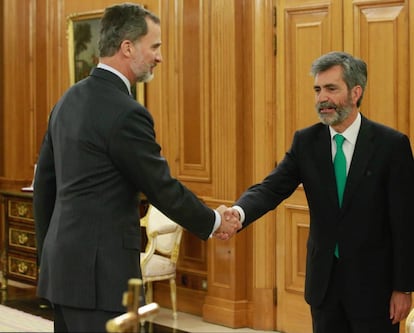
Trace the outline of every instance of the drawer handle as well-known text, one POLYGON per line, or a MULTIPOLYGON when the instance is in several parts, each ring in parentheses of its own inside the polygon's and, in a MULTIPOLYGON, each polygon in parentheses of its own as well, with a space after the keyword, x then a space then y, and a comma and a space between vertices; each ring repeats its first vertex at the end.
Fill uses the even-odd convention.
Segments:
POLYGON ((17 211, 19 216, 21 217, 25 217, 27 214, 28 210, 27 205, 23 204, 17 204, 17 211))
POLYGON ((26 274, 28 270, 29 267, 28 266, 25 262, 19 262, 18 265, 18 272, 22 274, 26 274))
POLYGON ((28 239, 28 237, 26 233, 22 232, 23 233, 19 233, 17 239, 18 239, 18 243, 21 245, 25 245, 27 243, 28 239))

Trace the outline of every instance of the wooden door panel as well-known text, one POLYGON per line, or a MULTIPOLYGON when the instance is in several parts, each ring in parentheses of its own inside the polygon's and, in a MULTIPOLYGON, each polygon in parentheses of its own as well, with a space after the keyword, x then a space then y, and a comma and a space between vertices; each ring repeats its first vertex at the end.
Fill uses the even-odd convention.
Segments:
POLYGON ((209 85, 204 83, 209 81, 209 74, 207 64, 209 60, 209 53, 205 43, 207 43, 203 5, 202 1, 177 1, 179 20, 182 24, 178 25, 179 42, 178 52, 179 56, 178 75, 178 82, 180 89, 177 90, 178 102, 177 110, 179 114, 178 127, 179 145, 180 149, 178 162, 179 166, 178 179, 192 181, 196 183, 211 183, 211 174, 210 155, 211 149, 210 142, 210 120, 211 116, 208 97, 209 93, 209 85))
POLYGON ((285 62, 285 68, 286 72, 285 81, 287 87, 285 96, 286 110, 290 110, 286 113, 286 134, 287 143, 291 139, 295 130, 313 124, 317 120, 314 108, 313 78, 310 74, 310 68, 313 60, 322 54, 332 50, 333 46, 328 42, 333 39, 330 25, 331 17, 328 6, 312 7, 306 8, 296 8, 286 9, 285 14, 286 25, 285 62))
POLYGON ((345 39, 353 41, 353 53, 366 61, 368 65, 368 83, 361 110, 364 115, 402 131, 408 134, 409 130, 409 71, 407 70, 409 62, 409 40, 408 7, 406 0, 383 3, 368 1, 357 1, 344 12, 349 14, 349 20, 354 21, 354 29, 350 31, 345 30, 345 39))
POLYGON ((283 208, 285 216, 286 229, 285 230, 285 238, 286 242, 285 249, 286 253, 285 258, 285 288, 287 292, 299 293, 303 296, 304 290, 306 267, 306 245, 309 233, 309 216, 307 203, 304 199, 304 192, 301 186, 293 195, 291 198, 284 203, 283 208))

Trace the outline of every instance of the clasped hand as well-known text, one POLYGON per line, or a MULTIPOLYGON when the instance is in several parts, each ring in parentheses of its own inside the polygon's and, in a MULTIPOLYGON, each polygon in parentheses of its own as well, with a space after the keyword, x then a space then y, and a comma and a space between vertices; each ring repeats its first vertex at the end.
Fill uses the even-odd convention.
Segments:
POLYGON ((241 225, 239 213, 236 209, 227 207, 224 205, 220 205, 216 210, 220 213, 221 217, 221 224, 219 228, 215 231, 214 236, 221 240, 228 240, 242 228, 242 223, 241 225))

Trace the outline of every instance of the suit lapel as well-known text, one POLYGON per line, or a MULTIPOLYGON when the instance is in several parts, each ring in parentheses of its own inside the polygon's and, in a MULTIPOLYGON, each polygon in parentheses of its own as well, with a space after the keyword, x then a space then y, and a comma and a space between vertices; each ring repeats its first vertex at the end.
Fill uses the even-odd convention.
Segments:
POLYGON ((371 124, 366 118, 362 117, 360 130, 357 139, 354 152, 349 170, 344 194, 343 205, 342 207, 346 207, 349 203, 360 182, 366 175, 369 171, 367 168, 368 163, 374 151, 374 135, 371 124))

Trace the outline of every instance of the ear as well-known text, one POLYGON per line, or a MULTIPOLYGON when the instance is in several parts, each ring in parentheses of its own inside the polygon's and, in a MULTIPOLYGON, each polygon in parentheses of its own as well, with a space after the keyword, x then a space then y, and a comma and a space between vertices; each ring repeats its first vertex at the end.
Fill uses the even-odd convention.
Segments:
POLYGON ((358 100, 359 100, 362 94, 362 87, 360 85, 356 85, 356 86, 352 88, 351 93, 353 104, 355 104, 356 105, 358 100))
POLYGON ((120 46, 120 50, 124 56, 129 57, 130 57, 132 50, 132 42, 128 40, 123 40, 125 41, 122 41, 120 46))

